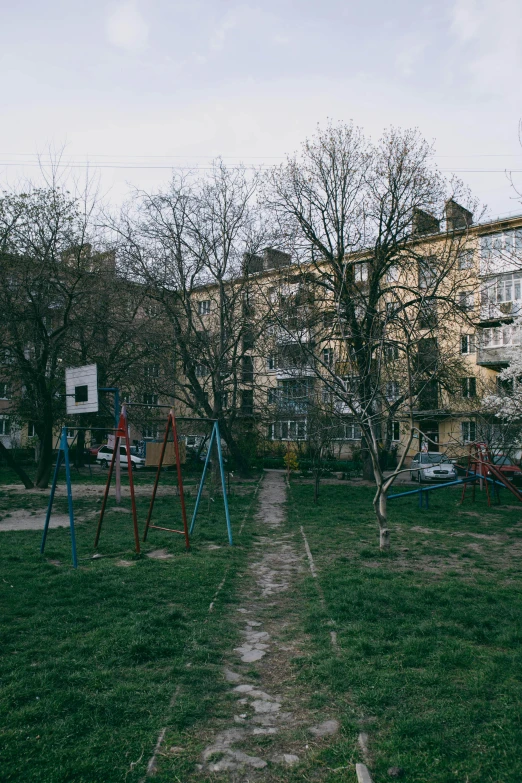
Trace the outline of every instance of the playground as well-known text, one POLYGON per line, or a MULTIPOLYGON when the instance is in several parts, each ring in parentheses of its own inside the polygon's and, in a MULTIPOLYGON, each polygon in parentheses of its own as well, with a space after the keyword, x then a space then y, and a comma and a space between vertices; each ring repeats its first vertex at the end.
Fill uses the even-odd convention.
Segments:
MULTIPOLYGON (((390 504, 391 551, 380 554, 369 486, 344 482, 325 486, 316 506, 311 484, 276 470, 231 483, 228 498, 235 546, 230 546, 222 501, 212 503, 206 490, 188 552, 183 536, 151 527, 138 555, 135 550, 128 474, 122 471, 120 505, 110 491, 98 548, 92 547, 108 472, 71 474, 79 567, 72 568, 69 526, 50 529, 44 553, 40 553, 42 529, 0 530, 3 616, 1 654, 3 747, 0 760, 4 780, 64 783, 163 781, 356 781, 356 764, 366 764, 375 783, 392 779, 390 771, 414 783, 461 781, 516 783, 521 780, 519 703, 522 695, 520 559, 522 555, 521 506, 502 488, 500 505, 488 505, 485 489, 461 501, 462 485, 431 492, 429 507, 419 508, 416 495, 398 498, 390 504)), ((15 477, 3 467, 0 476, 0 525, 14 515, 45 517, 49 493, 18 490, 15 477)), ((152 522, 160 529, 180 526, 180 501, 175 471, 160 478, 152 522)), ((155 473, 135 475, 135 501, 140 534, 149 511, 155 473)), ((63 469, 60 475, 52 513, 69 518, 63 469)), ((187 476, 184 484, 187 516, 191 520, 199 480, 187 476)))

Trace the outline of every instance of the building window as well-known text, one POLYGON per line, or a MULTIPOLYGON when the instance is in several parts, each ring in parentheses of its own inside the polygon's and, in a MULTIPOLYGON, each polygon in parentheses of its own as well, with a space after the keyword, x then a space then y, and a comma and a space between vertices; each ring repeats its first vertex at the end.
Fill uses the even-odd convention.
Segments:
POLYGON ((124 404, 130 404, 131 402, 131 393, 129 392, 123 392, 121 395, 121 402, 124 404))
POLYGON ((398 360, 399 356, 399 350, 397 345, 387 344, 384 350, 385 357, 387 361, 393 361, 398 360))
POLYGON ((157 424, 146 424, 143 429, 143 438, 147 440, 157 440, 159 437, 159 428, 157 424))
POLYGON ((437 277, 436 258, 431 256, 421 259, 418 263, 418 284, 420 289, 429 289, 436 281, 437 277))
POLYGON ((143 397, 143 404, 151 406, 157 406, 158 404, 158 395, 156 394, 144 394, 143 397))
POLYGON ((389 282, 398 282, 399 278, 399 267, 394 265, 389 267, 386 273, 386 281, 389 282))
POLYGON ((6 382, 0 382, 0 399, 9 399, 10 397, 10 393, 9 384, 6 382))
POLYGON ((144 373, 145 377, 152 377, 157 378, 159 375, 159 366, 157 365, 146 365, 144 368, 144 373))
POLYGON ((324 364, 329 367, 333 366, 334 358, 334 352, 333 348, 324 348, 322 352, 322 359, 324 364))
POLYGON ((268 405, 272 405, 277 403, 277 389, 273 388, 267 390, 267 401, 268 405))
POLYGON ((337 436, 333 439, 343 441, 360 441, 361 437, 361 430, 360 426, 356 423, 352 421, 347 421, 341 423, 339 427, 337 436))
POLYGON ((458 304, 460 308, 464 311, 468 311, 474 308, 474 296, 473 292, 467 291, 459 291, 458 294, 458 304))
POLYGON ((474 334, 465 334, 461 336, 461 354, 472 354, 476 352, 476 343, 474 334))
POLYGON ((291 441, 304 440, 306 437, 306 419, 301 420, 287 420, 275 422, 271 427, 271 438, 275 440, 291 441))
POLYGON ((362 263, 354 265, 354 278, 356 282, 366 282, 368 279, 368 266, 366 263, 362 263))
POLYGON ((421 302, 419 310, 419 328, 424 329, 432 329, 436 327, 438 323, 437 302, 433 299, 426 299, 421 302))
POLYGON ((387 381, 385 389, 385 396, 388 401, 394 401, 398 399, 400 394, 400 387, 398 381, 387 381))
POLYGON ((476 421, 461 421, 461 427, 462 441, 465 443, 475 442, 476 438, 476 421))
POLYGON ((505 346, 518 345, 521 343, 522 331, 522 327, 514 325, 505 325, 507 326, 484 329, 482 330, 481 341, 482 348, 489 348, 505 346))
POLYGON ((267 357, 267 363, 266 361, 267 370, 275 370, 276 368, 276 361, 275 356, 271 355, 267 357))
POLYGON ((36 437, 36 431, 34 422, 29 422, 28 425, 28 433, 27 433, 29 438, 36 437))
POLYGON ((391 437, 392 441, 400 441, 400 422, 395 420, 394 420, 392 421, 391 422, 391 437))
POLYGON ((466 270, 474 268, 474 252, 471 248, 466 250, 463 250, 458 253, 457 260, 458 270, 466 270))
POLYGON ((73 428, 68 428, 67 431, 67 438, 75 438, 77 433, 77 430, 73 428))
POLYGON ((203 378, 207 376, 209 374, 207 366, 201 363, 195 365, 195 374, 196 378, 203 378))
POLYGON ((9 417, 5 416, 0 416, 0 436, 5 436, 9 435, 10 429, 10 421, 9 417))
POLYGON ((211 304, 210 300, 200 300, 198 303, 198 315, 202 316, 204 315, 208 315, 210 312, 210 304, 211 304))
POLYGON ((475 375, 470 377, 462 378, 461 381, 461 389, 463 398, 476 398, 476 379, 475 375))
POLYGON ((243 390, 241 393, 241 412, 245 415, 253 415, 253 390, 243 390))

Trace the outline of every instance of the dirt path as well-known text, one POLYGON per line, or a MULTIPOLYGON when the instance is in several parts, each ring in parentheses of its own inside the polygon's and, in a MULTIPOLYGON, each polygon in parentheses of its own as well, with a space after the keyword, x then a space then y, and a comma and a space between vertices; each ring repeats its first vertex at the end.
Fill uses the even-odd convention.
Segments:
MULTIPOLYGON (((223 673, 231 688, 221 714, 230 714, 205 732, 206 745, 192 780, 208 780, 208 775, 236 783, 250 781, 287 781, 290 768, 310 761, 310 756, 332 739, 340 729, 335 715, 310 710, 310 694, 297 679, 292 659, 304 655, 307 641, 299 626, 300 582, 308 564, 302 544, 294 534, 285 530, 286 485, 283 473, 267 471, 259 495, 259 506, 255 522, 259 533, 244 582, 244 589, 236 612, 242 643, 232 653, 223 673)), ((322 775, 319 771, 313 778, 321 781, 322 775)))

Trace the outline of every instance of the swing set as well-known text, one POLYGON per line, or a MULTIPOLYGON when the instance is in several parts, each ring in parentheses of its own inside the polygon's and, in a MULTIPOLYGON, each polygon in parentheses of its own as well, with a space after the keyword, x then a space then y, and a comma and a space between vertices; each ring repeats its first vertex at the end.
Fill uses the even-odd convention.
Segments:
MULTIPOLYGON (((155 529, 184 535, 186 551, 190 549, 190 537, 193 533, 209 465, 212 448, 216 448, 220 472, 229 545, 233 542, 220 434, 218 421, 187 417, 176 417, 170 408, 168 416, 143 536, 143 543, 147 540, 149 529, 155 529), (177 421, 206 422, 213 424, 202 474, 197 493, 195 506, 189 527, 187 518, 177 426, 177 421), (182 530, 151 524, 153 510, 170 431, 173 439, 177 477, 177 485, 181 503, 182 530)), ((116 463, 116 498, 119 503, 119 479, 120 443, 124 442, 127 459, 135 549, 136 553, 140 554, 140 545, 129 432, 129 425, 126 407, 123 405, 114 434, 114 447, 95 536, 94 547, 98 546, 114 468, 116 463)), ((43 555, 46 543, 60 467, 65 462, 69 518, 73 568, 78 567, 70 466, 69 447, 67 437, 67 429, 64 425, 61 432, 57 459, 51 489, 40 550, 43 555)), ((103 390, 118 391, 112 388, 103 390)))

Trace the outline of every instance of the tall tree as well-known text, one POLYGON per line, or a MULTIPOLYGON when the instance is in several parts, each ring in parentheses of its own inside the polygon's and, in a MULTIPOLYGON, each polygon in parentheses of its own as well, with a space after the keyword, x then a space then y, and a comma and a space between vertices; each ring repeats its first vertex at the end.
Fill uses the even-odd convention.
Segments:
POLYGON ((267 176, 265 199, 277 220, 282 240, 295 257, 298 272, 287 296, 272 309, 272 319, 298 342, 302 352, 309 355, 317 383, 331 393, 340 413, 360 427, 366 477, 375 481, 374 509, 379 526, 381 548, 389 547, 386 493, 401 470, 420 418, 439 412, 444 394, 452 394, 463 371, 457 345, 459 325, 470 319, 475 285, 468 272, 459 270, 458 255, 466 242, 470 213, 451 200, 456 217, 440 229, 449 197, 466 195, 448 187, 432 165, 430 148, 415 131, 389 131, 375 147, 366 141, 360 131, 349 125, 331 125, 303 144, 302 152, 267 176), (389 443, 398 420, 403 430, 402 456, 390 475, 385 475, 381 449, 389 443), (305 290, 310 292, 306 306, 298 306, 305 290), (300 328, 296 329, 296 318, 301 318, 300 328))
MULTIPOLYGON (((95 220, 95 200, 72 195, 52 181, 49 186, 42 188, 30 187, 24 192, 5 193, 0 200, 0 247, 2 270, 0 277, 0 346, 3 377, 9 379, 11 391, 11 414, 21 423, 32 422, 39 443, 36 485, 42 488, 47 486, 52 466, 53 440, 57 426, 65 420, 64 368, 97 361, 102 384, 113 385, 127 375, 147 348, 135 338, 145 322, 141 315, 140 304, 146 296, 146 291, 136 291, 117 274, 114 252, 103 248, 95 220)), ((82 424, 91 424, 89 417, 82 424)))
POLYGON ((253 295, 250 261, 263 244, 264 233, 255 206, 257 175, 248 176, 243 169, 230 169, 218 161, 206 177, 191 175, 175 176, 166 191, 154 194, 139 193, 131 209, 127 209, 118 223, 121 255, 135 279, 145 286, 160 308, 165 327, 165 346, 174 353, 175 375, 169 378, 163 393, 176 400, 182 409, 204 418, 218 420, 222 435, 236 464, 244 466, 247 441, 252 439, 253 389, 257 371, 254 347, 258 350, 263 326, 253 295))

